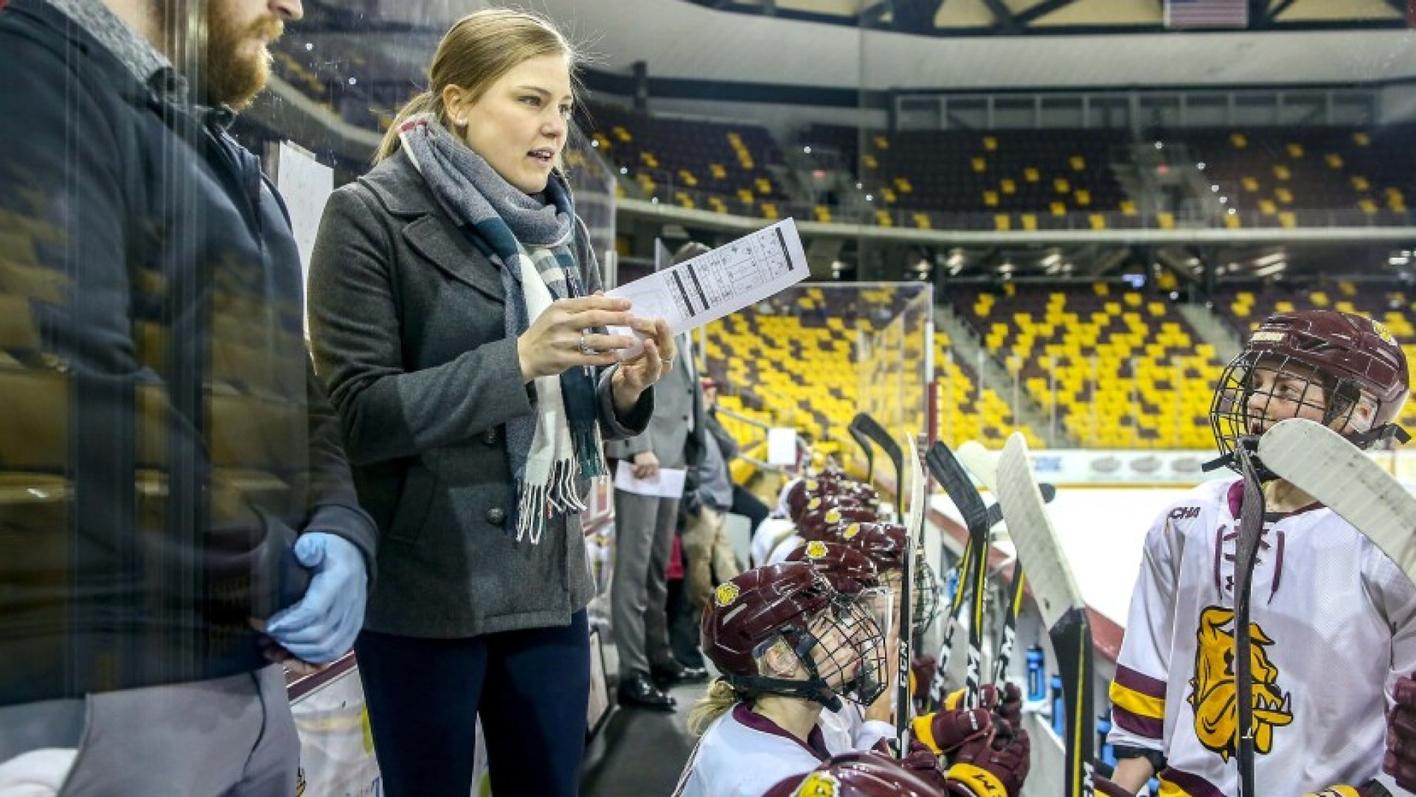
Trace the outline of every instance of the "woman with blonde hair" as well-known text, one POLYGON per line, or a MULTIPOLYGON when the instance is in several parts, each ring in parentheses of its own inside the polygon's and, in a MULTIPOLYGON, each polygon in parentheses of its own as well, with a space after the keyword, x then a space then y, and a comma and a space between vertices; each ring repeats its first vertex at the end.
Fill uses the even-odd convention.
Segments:
POLYGON ((717 587, 701 619, 702 650, 722 674, 689 715, 689 731, 702 737, 688 760, 675 795, 686 797, 757 797, 785 777, 809 772, 832 755, 846 751, 843 740, 824 734, 820 723, 823 710, 840 711, 846 699, 867 706, 886 692, 886 644, 878 625, 855 598, 838 593, 826 578, 805 562, 789 562, 749 570, 717 587))
POLYGON ((429 89, 409 102, 386 135, 372 171, 331 195, 312 257, 309 298, 312 344, 318 370, 330 389, 363 504, 379 524, 379 550, 363 632, 355 645, 385 792, 389 797, 469 794, 477 715, 481 717, 495 794, 575 795, 590 686, 586 607, 592 592, 579 515, 586 479, 604 473, 601 442, 642 432, 652 414, 653 385, 671 365, 675 350, 665 322, 634 317, 629 301, 602 296, 596 259, 559 167, 574 97, 575 50, 547 20, 522 12, 488 9, 460 19, 444 36, 429 67, 429 89), (631 354, 632 337, 607 333, 610 326, 630 327, 644 342, 631 354))

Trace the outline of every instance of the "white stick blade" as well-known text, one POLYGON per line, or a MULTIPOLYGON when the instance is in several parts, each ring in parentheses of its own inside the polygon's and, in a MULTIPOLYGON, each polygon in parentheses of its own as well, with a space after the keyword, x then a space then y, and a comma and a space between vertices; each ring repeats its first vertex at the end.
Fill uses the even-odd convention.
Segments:
POLYGON ((1047 626, 1051 629, 1069 609, 1085 607, 1066 558, 1046 511, 1044 502, 1031 471, 1026 442, 1021 434, 1015 432, 1009 439, 999 460, 997 473, 999 501, 1019 558, 1026 563, 1031 590, 1047 626))
POLYGON ((1368 455, 1330 428, 1306 419, 1295 418, 1280 422, 1263 435, 1259 444, 1259 459, 1267 468, 1324 504, 1350 523, 1392 559, 1409 578, 1416 582, 1416 497, 1368 455))
POLYGON ((997 494, 997 479, 998 453, 990 451, 981 442, 971 440, 963 443, 955 452, 956 457, 972 475, 980 481, 993 493, 997 494))

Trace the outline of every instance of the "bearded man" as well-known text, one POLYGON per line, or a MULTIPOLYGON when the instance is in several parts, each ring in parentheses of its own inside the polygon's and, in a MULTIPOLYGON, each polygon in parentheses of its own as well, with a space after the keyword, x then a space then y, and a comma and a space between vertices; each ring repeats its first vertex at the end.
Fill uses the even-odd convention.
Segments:
POLYGON ((250 103, 268 81, 271 42, 302 13, 301 0, 10 0, 0 11, 0 136, 7 153, 0 165, 0 746, 0 795, 293 795, 299 750, 280 661, 298 670, 332 661, 348 651, 363 619, 376 528, 357 502, 327 397, 313 376, 302 337, 302 275, 286 209, 254 157, 226 133, 235 113, 250 103))

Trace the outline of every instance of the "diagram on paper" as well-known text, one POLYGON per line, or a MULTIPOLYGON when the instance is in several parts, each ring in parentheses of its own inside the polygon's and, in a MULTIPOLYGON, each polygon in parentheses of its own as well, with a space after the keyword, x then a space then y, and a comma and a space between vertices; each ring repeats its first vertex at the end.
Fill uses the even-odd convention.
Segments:
MULTIPOLYGON (((635 316, 648 318, 661 317, 667 321, 673 333, 678 334, 705 324, 767 298, 806 278, 810 270, 793 220, 787 219, 692 259, 614 289, 608 295, 630 299, 635 316)), ((624 353, 633 357, 640 348, 636 346, 624 353)))

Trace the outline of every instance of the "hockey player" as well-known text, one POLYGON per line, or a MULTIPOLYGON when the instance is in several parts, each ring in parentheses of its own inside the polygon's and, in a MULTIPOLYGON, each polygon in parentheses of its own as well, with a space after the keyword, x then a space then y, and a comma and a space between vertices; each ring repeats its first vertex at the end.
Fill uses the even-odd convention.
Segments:
POLYGON ((831 795, 835 797, 936 797, 942 793, 940 785, 928 776, 912 771, 899 763, 880 754, 867 752, 863 753, 846 753, 832 758, 804 776, 793 776, 779 783, 762 797, 815 797, 819 795, 831 795))
POLYGON ((854 498, 844 495, 831 495, 813 497, 794 517, 795 528, 777 541, 767 559, 767 563, 773 564, 785 561, 788 554, 797 549, 804 542, 816 539, 828 539, 833 526, 854 522, 871 522, 877 520, 877 513, 874 508, 862 505, 854 498))
POLYGON ((897 763, 877 752, 854 752, 836 755, 806 775, 787 778, 766 792, 765 797, 928 797, 1017 797, 1028 772, 1030 748, 1024 731, 1013 737, 1010 730, 984 708, 938 714, 930 727, 931 748, 917 743, 911 754, 897 763), (933 745, 942 745, 949 755, 947 772, 939 767, 933 745))
POLYGON ((887 689, 885 640, 877 624, 857 601, 839 593, 807 563, 793 562, 752 569, 718 586, 702 617, 701 630, 703 652, 722 674, 689 716, 689 731, 701 737, 686 765, 674 794, 686 797, 757 797, 785 777, 810 771, 833 754, 849 751, 826 739, 818 722, 823 709, 840 710, 844 699, 869 706, 887 689))
MULTIPOLYGON (((893 661, 896 639, 890 621, 892 603, 886 590, 881 587, 874 563, 862 553, 842 544, 814 540, 797 548, 787 558, 788 562, 805 562, 826 578, 839 593, 852 597, 867 610, 885 632, 887 640, 887 661, 893 661)), ((893 723, 893 692, 887 688, 868 707, 846 702, 839 710, 826 709, 821 716, 820 725, 829 745, 835 749, 870 749, 881 740, 891 738, 895 730, 893 723)))
MULTIPOLYGON (((823 532, 823 539, 836 540, 865 554, 875 564, 882 585, 892 590, 897 600, 901 585, 905 553, 911 546, 906 528, 898 524, 866 521, 839 523, 823 532)), ((921 631, 933 621, 939 605, 939 582, 933 571, 922 558, 917 558, 914 582, 912 586, 914 626, 921 631)))
MULTIPOLYGON (((1416 668, 1416 589, 1393 563, 1347 522, 1288 483, 1268 475, 1263 488, 1268 512, 1253 581, 1251 622, 1255 763, 1255 781, 1261 795, 1378 795, 1405 792, 1380 773, 1386 746, 1386 694, 1398 677, 1416 668)), ((1111 795, 1133 794, 1155 774, 1164 794, 1231 795, 1238 793, 1236 688, 1234 666, 1234 556, 1243 492, 1241 479, 1209 481, 1159 514, 1149 533, 1110 696, 1113 703, 1111 741, 1120 760, 1110 781, 1098 778, 1098 791, 1111 795)), ((1299 416, 1323 423, 1362 446, 1388 435, 1408 392, 1408 367, 1400 346, 1382 326, 1363 317, 1327 309, 1272 315, 1254 333, 1244 350, 1221 374, 1210 414, 1217 445, 1223 456, 1282 420, 1299 416)))

